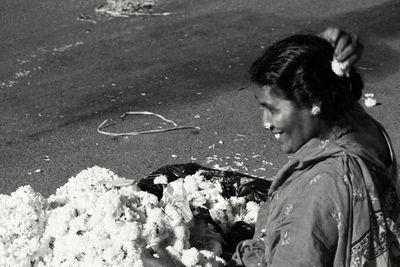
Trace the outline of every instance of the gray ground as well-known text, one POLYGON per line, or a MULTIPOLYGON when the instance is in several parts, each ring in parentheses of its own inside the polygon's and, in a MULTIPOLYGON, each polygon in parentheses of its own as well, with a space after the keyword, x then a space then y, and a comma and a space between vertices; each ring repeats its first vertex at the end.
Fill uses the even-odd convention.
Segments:
MULTIPOLYGON (((400 154, 399 84, 400 38, 400 5, 399 1, 351 0, 324 1, 318 0, 160 0, 155 12, 173 12, 171 16, 157 16, 114 18, 95 14, 94 9, 104 0, 0 0, 0 193, 9 193, 22 185, 29 184, 45 195, 51 194, 70 177, 90 166, 97 165, 108 168, 123 177, 139 179, 162 165, 194 161, 210 166, 217 164, 224 166, 228 165, 257 176, 271 177, 287 159, 279 150, 272 137, 261 129, 261 113, 248 87, 247 69, 253 60, 262 52, 262 48, 281 37, 300 31, 318 32, 330 25, 336 25, 360 35, 365 45, 365 52, 359 66, 366 82, 365 92, 373 92, 381 104, 369 110, 387 129, 392 138, 397 154, 400 154), (96 128, 105 119, 117 119, 124 111, 145 111, 157 112, 181 125, 201 126, 199 134, 188 130, 125 138, 114 138, 98 134, 96 128), (83 13, 89 16, 98 23, 76 20, 83 13)), ((111 129, 115 131, 128 131, 164 127, 161 121, 151 117, 131 117, 111 129)))

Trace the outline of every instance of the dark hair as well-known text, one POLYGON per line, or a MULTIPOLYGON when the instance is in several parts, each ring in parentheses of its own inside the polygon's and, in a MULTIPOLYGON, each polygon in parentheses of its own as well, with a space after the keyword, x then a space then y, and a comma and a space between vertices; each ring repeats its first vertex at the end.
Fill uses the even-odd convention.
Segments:
POLYGON ((331 66, 334 50, 329 42, 319 37, 312 35, 294 35, 275 43, 265 50, 263 55, 253 63, 250 70, 251 80, 261 85, 268 85, 273 87, 278 87, 285 98, 292 101, 299 107, 312 107, 313 104, 319 104, 321 109, 320 118, 333 122, 340 118, 342 114, 352 108, 356 102, 360 99, 363 87, 363 82, 358 72, 353 68, 351 68, 349 77, 340 77, 333 72, 331 66))

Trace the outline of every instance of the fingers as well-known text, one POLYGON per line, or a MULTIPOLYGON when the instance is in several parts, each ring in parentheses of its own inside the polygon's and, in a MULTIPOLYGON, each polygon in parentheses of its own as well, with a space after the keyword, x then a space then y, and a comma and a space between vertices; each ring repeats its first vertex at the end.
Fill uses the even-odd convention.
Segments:
POLYGON ((334 48, 334 58, 339 62, 346 66, 346 71, 349 71, 354 64, 359 60, 363 51, 363 47, 361 44, 357 35, 346 32, 338 28, 330 27, 325 30, 321 35, 321 37, 327 40, 334 48))
POLYGON ((348 58, 356 53, 357 47, 352 45, 350 39, 349 41, 341 39, 343 41, 338 43, 338 45, 335 50, 334 55, 336 59, 340 62, 342 62, 344 61, 348 58), (343 43, 346 42, 347 41, 347 43, 343 43), (340 48, 339 46, 340 44, 340 48))
POLYGON ((351 56, 346 60, 347 64, 345 65, 349 66, 349 69, 347 70, 350 70, 350 66, 353 66, 359 59, 360 58, 359 55, 353 55, 351 56))
POLYGON ((141 259, 145 267, 152 267, 171 266, 165 264, 166 261, 164 256, 166 256, 164 254, 160 255, 159 253, 161 252, 155 250, 154 247, 153 247, 143 250, 141 259))
POLYGON ((349 35, 348 35, 341 37, 335 49, 334 55, 336 59, 340 62, 349 61, 350 58, 354 56, 355 60, 354 59, 350 62, 347 62, 351 65, 355 63, 361 56, 363 50, 363 46, 360 44, 358 36, 354 35, 351 36, 349 35))
POLYGON ((335 57, 338 61, 342 62, 345 57, 344 51, 345 53, 346 48, 347 50, 346 52, 350 52, 350 50, 354 51, 355 49, 353 45, 352 47, 352 40, 349 35, 343 33, 339 38, 335 47, 334 54, 335 57))
POLYGON ((251 240, 244 240, 246 241, 242 241, 241 246, 240 244, 239 250, 241 253, 245 253, 250 251, 251 245, 251 240))
POLYGON ((154 267, 158 266, 158 259, 154 258, 152 254, 152 251, 148 249, 145 249, 142 253, 141 259, 145 266, 148 267, 154 267))
POLYGON ((168 256, 167 255, 165 248, 161 246, 155 245, 157 246, 153 246, 152 248, 156 255, 157 253, 158 257, 163 258, 164 256, 168 256))
POLYGON ((333 47, 335 46, 338 39, 340 35, 341 31, 339 28, 330 27, 325 30, 325 31, 321 33, 321 37, 328 41, 333 47))
POLYGON ((169 256, 166 250, 166 243, 161 244, 160 242, 160 244, 152 246, 148 249, 149 253, 151 254, 153 258, 162 259, 164 260, 169 259, 169 256))

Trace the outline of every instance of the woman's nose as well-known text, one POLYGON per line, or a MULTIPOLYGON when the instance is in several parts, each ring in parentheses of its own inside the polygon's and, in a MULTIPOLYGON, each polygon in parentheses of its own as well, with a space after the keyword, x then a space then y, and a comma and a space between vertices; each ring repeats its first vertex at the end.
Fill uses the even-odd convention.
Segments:
POLYGON ((269 123, 264 123, 264 128, 267 130, 272 131, 273 126, 269 123))
POLYGON ((271 121, 270 115, 268 111, 264 111, 263 116, 263 124, 264 128, 268 130, 272 130, 273 128, 271 121))

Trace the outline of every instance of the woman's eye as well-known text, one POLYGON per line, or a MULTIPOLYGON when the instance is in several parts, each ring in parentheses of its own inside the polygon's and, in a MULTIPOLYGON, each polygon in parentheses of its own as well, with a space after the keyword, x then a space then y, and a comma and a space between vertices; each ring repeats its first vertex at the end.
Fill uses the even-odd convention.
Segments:
POLYGON ((276 113, 277 111, 277 109, 273 107, 265 105, 261 105, 263 110, 269 112, 271 114, 276 113))

